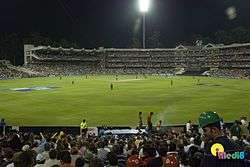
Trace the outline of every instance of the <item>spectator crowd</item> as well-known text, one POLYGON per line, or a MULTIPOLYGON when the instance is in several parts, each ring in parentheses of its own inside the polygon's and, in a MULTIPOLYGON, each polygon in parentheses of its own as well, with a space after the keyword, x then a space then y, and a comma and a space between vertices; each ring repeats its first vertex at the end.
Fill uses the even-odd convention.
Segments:
MULTIPOLYGON (((250 162, 250 138, 247 119, 243 118, 236 120, 234 124, 230 127, 225 127, 217 113, 213 112, 203 112, 198 119, 200 129, 195 128, 189 120, 185 129, 174 130, 170 128, 165 131, 161 126, 161 121, 157 124, 156 128, 152 128, 151 118, 153 115, 151 112, 147 120, 148 127, 145 129, 150 129, 150 133, 127 135, 120 135, 118 136, 110 134, 95 136, 90 134, 84 135, 78 135, 74 136, 64 131, 53 134, 45 132, 39 134, 35 134, 31 132, 24 133, 16 131, 12 131, 4 135, 0 135, 0 167, 92 167, 160 167, 201 167, 205 166, 210 167, 222 167, 226 166, 245 167, 249 166, 250 162), (216 143, 220 143, 224 148, 224 152, 245 152, 243 159, 220 159, 215 155, 214 157, 211 152, 211 146, 216 143)), ((139 127, 142 128, 141 112, 139 115, 139 127)))
POLYGON ((19 78, 28 77, 29 75, 23 72, 17 70, 11 69, 5 66, 1 66, 0 64, 0 80, 4 80, 9 79, 19 78))

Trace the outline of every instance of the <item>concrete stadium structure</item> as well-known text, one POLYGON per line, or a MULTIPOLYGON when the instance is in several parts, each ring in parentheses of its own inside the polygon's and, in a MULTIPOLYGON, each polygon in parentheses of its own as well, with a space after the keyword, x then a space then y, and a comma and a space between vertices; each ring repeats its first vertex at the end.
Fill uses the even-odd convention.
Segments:
POLYGON ((203 74, 206 70, 207 74, 224 75, 237 73, 235 77, 250 77, 250 43, 246 43, 244 44, 237 44, 225 45, 221 44, 217 45, 212 44, 208 44, 204 46, 186 46, 180 45, 175 48, 161 49, 156 48, 154 49, 125 49, 103 48, 89 50, 87 49, 61 48, 63 47, 55 48, 48 46, 42 46, 24 45, 24 57, 25 67, 33 71, 46 76, 51 75, 69 75, 73 74, 77 75, 89 73, 114 74, 176 74, 199 75, 203 74))

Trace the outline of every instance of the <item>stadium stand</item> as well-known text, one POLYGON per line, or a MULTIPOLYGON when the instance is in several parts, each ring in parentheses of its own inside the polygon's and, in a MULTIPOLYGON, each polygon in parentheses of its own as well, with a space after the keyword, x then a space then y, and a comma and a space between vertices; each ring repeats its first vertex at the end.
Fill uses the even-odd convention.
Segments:
POLYGON ((34 72, 22 67, 18 67, 11 65, 12 64, 8 61, 4 60, 0 60, 0 80, 8 79, 19 78, 24 78, 36 76, 40 76, 40 74, 36 72, 34 72))
POLYGON ((57 75, 66 75, 99 74, 155 74, 174 75, 178 74, 187 75, 202 75, 205 71, 207 75, 219 77, 242 78, 249 78, 250 74, 250 46, 249 42, 244 44, 218 45, 209 44, 204 46, 184 46, 180 45, 175 48, 165 49, 122 49, 102 48, 90 50, 84 49, 75 49, 71 48, 67 49, 61 47, 57 48, 53 48, 49 46, 41 46, 35 47, 32 45, 25 45, 24 67, 39 74, 44 76, 57 75), (183 71, 180 73, 180 68, 183 71))

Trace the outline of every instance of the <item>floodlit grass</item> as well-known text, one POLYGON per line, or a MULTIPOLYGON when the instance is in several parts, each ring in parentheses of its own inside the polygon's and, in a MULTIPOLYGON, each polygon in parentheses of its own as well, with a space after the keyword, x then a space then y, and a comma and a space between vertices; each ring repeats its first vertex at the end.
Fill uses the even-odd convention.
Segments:
POLYGON ((164 76, 147 76, 147 79, 140 75, 136 81, 134 76, 118 76, 117 82, 114 76, 110 75, 106 76, 102 75, 96 76, 89 76, 86 80, 85 76, 75 77, 63 77, 60 81, 59 77, 35 78, 0 81, 0 118, 4 118, 8 124, 15 125, 78 125, 84 117, 87 119, 89 126, 108 125, 124 125, 136 126, 138 122, 138 112, 142 111, 146 124, 146 117, 149 112, 154 112, 153 121, 156 123, 159 119, 163 120, 163 124, 177 124, 184 123, 189 120, 196 122, 198 117, 201 112, 210 110, 218 112, 224 119, 224 121, 233 121, 243 115, 250 116, 250 80, 244 80, 198 77, 173 77, 169 78, 164 76), (35 86, 54 86, 59 88, 52 90, 46 90, 27 92, 17 92, 10 89, 14 88, 33 87, 35 86), (112 82, 114 86, 114 90, 110 91, 110 83, 112 82), (172 88, 170 82, 171 78, 173 82, 172 88), (198 78, 200 84, 197 86, 198 78), (74 80, 74 84, 70 83, 74 80))

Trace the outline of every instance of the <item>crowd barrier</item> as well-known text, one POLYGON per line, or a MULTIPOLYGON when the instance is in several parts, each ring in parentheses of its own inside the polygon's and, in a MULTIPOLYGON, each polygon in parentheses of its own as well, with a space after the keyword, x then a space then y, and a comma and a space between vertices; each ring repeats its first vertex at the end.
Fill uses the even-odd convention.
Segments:
MULTIPOLYGON (((34 133, 35 134, 39 134, 40 132, 53 133, 63 131, 67 133, 68 134, 76 135, 80 134, 80 127, 78 126, 12 126, 9 125, 5 126, 5 132, 7 133, 15 130, 23 133, 30 132, 34 133)), ((89 127, 88 129, 89 133, 90 133, 98 135, 101 129, 109 130, 129 129, 134 129, 131 127, 127 126, 102 126, 98 127, 89 127)), ((185 130, 186 126, 187 125, 181 124, 179 125, 172 125, 162 126, 161 129, 162 132, 165 132, 170 129, 176 131, 176 132, 185 130)), ((228 122, 230 123, 225 123, 225 127, 229 127, 233 125, 233 122, 228 122)), ((198 125, 197 124, 193 124, 192 126, 194 129, 198 129, 198 125)), ((3 127, 0 127, 0 135, 3 131, 3 127)))

